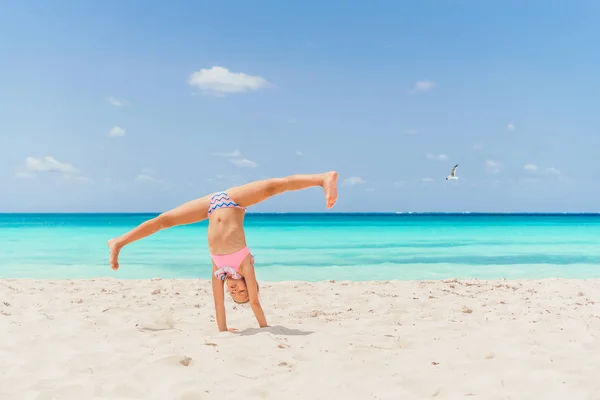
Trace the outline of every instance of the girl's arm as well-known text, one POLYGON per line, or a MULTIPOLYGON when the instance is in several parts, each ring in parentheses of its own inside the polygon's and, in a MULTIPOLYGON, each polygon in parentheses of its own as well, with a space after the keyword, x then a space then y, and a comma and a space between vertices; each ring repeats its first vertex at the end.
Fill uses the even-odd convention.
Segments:
POLYGON ((254 271, 254 266, 251 264, 245 268, 244 277, 246 281, 246 285, 249 297, 249 301, 258 323, 261 328, 268 326, 262 307, 259 300, 258 291, 258 287, 254 271))
POLYGON ((224 282, 220 280, 214 276, 214 271, 215 273, 217 267, 213 266, 212 283, 212 287, 214 300, 214 304, 216 313, 216 317, 218 328, 220 332, 228 331, 226 320, 226 316, 224 300, 224 282))

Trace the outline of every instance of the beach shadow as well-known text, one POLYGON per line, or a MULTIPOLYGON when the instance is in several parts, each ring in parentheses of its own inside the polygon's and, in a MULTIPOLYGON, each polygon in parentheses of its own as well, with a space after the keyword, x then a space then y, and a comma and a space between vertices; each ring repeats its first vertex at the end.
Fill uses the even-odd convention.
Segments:
POLYGON ((249 328, 242 331, 236 333, 242 336, 246 336, 255 335, 260 333, 264 333, 268 332, 276 335, 297 336, 305 336, 311 334, 315 332, 309 331, 305 331, 296 329, 292 329, 277 325, 264 328, 249 328))

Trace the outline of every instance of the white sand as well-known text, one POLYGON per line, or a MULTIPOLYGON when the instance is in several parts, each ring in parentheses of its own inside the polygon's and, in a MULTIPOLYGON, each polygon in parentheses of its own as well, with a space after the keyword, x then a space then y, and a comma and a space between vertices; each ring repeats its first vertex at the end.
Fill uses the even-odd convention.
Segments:
POLYGON ((0 279, 0 399, 307 399, 530 399, 591 400, 600 398, 600 280, 484 281, 459 282, 289 283, 262 284, 260 293, 270 328, 258 330, 250 308, 227 302, 229 326, 241 329, 239 334, 217 333, 209 281, 199 280, 118 281, 114 280, 41 281, 0 279))

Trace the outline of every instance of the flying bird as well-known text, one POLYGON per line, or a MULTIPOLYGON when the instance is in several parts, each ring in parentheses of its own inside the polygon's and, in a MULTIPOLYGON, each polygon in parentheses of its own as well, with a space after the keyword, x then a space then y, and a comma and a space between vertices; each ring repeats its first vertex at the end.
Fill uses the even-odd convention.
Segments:
POLYGON ((456 180, 459 178, 456 175, 456 170, 458 166, 458 164, 452 168, 452 169, 449 176, 446 177, 446 180, 456 180))

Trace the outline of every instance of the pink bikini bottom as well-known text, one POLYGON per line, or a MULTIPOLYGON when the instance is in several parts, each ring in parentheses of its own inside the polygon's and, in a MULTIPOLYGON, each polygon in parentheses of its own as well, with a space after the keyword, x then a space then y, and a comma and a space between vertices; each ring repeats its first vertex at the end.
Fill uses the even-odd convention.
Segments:
POLYGON ((211 253, 211 257, 217 268, 214 274, 219 280, 224 280, 228 277, 234 279, 240 279, 244 277, 239 272, 239 268, 246 257, 250 254, 251 256, 251 261, 254 262, 254 258, 251 254, 248 246, 246 246, 239 251, 226 255, 215 255, 211 253))

